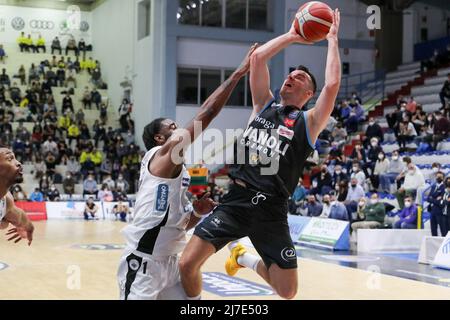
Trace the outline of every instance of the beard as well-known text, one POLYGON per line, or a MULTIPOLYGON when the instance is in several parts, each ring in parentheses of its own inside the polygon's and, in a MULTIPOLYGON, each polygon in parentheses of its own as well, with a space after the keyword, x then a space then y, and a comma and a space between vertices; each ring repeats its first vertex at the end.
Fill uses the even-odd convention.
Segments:
POLYGON ((14 181, 15 184, 19 184, 23 182, 24 180, 23 176, 20 175, 16 176, 16 177, 14 181))

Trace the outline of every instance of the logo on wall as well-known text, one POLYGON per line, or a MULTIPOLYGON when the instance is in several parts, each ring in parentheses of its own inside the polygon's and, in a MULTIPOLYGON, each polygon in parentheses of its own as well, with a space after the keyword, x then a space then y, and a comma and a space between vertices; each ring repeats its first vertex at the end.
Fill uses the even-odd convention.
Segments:
POLYGON ((16 17, 11 21, 11 25, 14 30, 19 31, 23 30, 25 26, 25 21, 20 17, 16 17))
POLYGON ((88 22, 86 21, 82 21, 80 24, 80 31, 85 32, 87 32, 90 28, 90 26, 88 22))
POLYGON ((30 27, 33 29, 35 29, 50 30, 54 29, 55 26, 53 22, 52 21, 38 20, 33 20, 30 23, 30 27))
POLYGON ((90 250, 96 251, 103 250, 123 250, 125 247, 125 245, 119 244, 80 244, 78 245, 74 245, 71 247, 75 249, 90 250))

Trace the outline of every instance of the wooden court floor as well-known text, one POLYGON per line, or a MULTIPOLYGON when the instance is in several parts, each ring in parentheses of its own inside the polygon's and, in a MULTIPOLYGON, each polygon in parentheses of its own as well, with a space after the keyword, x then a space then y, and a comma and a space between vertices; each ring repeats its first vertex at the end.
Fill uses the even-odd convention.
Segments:
MULTIPOLYGON (((9 265, 6 269, 0 270, 0 300, 118 300, 118 290, 116 280, 116 270, 122 250, 87 250, 73 246, 89 244, 123 244, 123 239, 119 231, 124 227, 123 223, 112 221, 49 221, 36 223, 35 240, 30 248, 25 243, 13 244, 6 241, 5 231, 0 231, 0 262, 9 265)), ((450 299, 450 288, 390 276, 374 274, 368 271, 353 269, 307 259, 299 259, 299 289, 296 298, 301 300, 312 299, 450 299)), ((203 271, 208 272, 224 272, 223 264, 228 254, 227 250, 222 250, 208 261, 203 271)), ((238 272, 240 278, 261 284, 265 284, 256 274, 249 270, 245 269, 238 272)), ((202 293, 203 299, 233 299, 218 296, 205 291, 202 293)), ((247 296, 238 299, 279 299, 275 296, 247 296)))

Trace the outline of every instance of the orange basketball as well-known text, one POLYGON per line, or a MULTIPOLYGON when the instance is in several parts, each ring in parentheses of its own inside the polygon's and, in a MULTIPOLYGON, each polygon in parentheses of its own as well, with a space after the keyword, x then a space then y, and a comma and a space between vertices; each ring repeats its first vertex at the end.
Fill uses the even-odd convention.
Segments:
POLYGON ((306 3, 299 8, 295 18, 294 24, 296 32, 306 40, 312 42, 317 42, 325 39, 329 31, 333 21, 333 10, 325 3, 318 1, 312 1, 306 3))

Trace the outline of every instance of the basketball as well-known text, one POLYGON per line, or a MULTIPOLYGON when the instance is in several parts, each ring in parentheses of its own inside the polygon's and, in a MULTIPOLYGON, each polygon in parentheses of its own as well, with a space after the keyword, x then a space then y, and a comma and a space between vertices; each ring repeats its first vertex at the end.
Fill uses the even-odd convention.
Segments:
POLYGON ((317 1, 312 1, 306 3, 300 7, 296 14, 294 24, 296 32, 307 41, 313 42, 317 42, 325 39, 329 31, 333 21, 333 10, 325 3, 317 1))

